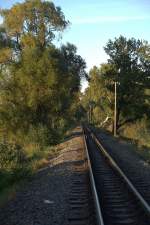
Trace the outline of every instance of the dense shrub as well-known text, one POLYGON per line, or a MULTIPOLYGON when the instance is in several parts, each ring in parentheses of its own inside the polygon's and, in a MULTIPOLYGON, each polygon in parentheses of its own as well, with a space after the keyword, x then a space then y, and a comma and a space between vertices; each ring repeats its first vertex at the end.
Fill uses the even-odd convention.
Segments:
POLYGON ((19 165, 21 165, 24 161, 25 163, 26 157, 24 151, 20 145, 7 143, 0 143, 0 169, 2 169, 9 170, 14 169, 19 165))
POLYGON ((150 128, 148 124, 148 122, 146 118, 142 118, 144 119, 140 120, 133 124, 127 125, 121 130, 121 135, 122 135, 128 138, 135 140, 138 144, 138 145, 143 146, 150 147, 150 128))

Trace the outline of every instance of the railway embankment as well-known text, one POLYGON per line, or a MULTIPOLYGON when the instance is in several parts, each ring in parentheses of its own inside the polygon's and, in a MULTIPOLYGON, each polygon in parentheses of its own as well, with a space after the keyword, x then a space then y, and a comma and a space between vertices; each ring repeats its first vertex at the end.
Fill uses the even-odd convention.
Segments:
MULTIPOLYGON (((55 225, 64 225, 73 223, 77 218, 77 210, 79 206, 76 204, 78 199, 85 198, 90 195, 90 190, 85 187, 85 182, 88 182, 88 177, 87 168, 85 163, 85 159, 84 144, 82 133, 82 129, 79 127, 72 131, 71 135, 64 142, 57 146, 57 150, 58 154, 57 157, 50 159, 48 163, 44 167, 39 169, 37 173, 33 177, 33 179, 25 184, 25 186, 15 193, 14 197, 2 207, 0 209, 0 225, 31 225, 35 224, 42 225, 55 225), (86 196, 79 196, 84 191, 86 192, 86 196), (81 184, 79 188, 77 184, 81 184), (74 208, 74 212, 71 210, 74 208)), ((82 215, 80 209, 80 216, 83 216, 88 220, 88 204, 86 204, 87 210, 86 208, 82 210, 82 215)))
POLYGON ((130 145, 124 141, 114 138, 110 135, 102 131, 96 131, 92 132, 87 126, 83 131, 81 127, 77 127, 71 132, 64 142, 58 145, 55 157, 50 157, 48 161, 35 174, 30 181, 26 182, 23 188, 17 191, 12 199, 7 202, 4 206, 0 208, 0 225, 31 225, 35 224, 42 225, 75 225, 79 224, 85 225, 108 224, 136 224, 140 221, 140 225, 147 225, 149 220, 150 188, 150 166, 136 153, 132 150, 130 145))

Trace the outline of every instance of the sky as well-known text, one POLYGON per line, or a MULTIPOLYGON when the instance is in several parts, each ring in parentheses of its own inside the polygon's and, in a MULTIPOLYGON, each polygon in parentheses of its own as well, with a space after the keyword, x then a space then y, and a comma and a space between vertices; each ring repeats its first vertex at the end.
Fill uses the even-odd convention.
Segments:
MULTIPOLYGON (((70 21, 71 24, 63 34, 63 37, 59 44, 70 42, 77 46, 78 52, 85 60, 87 64, 87 71, 89 71, 94 65, 98 66, 102 63, 107 62, 107 56, 105 53, 103 48, 106 44, 109 39, 113 39, 122 35, 128 38, 133 37, 137 39, 144 39, 150 42, 150 0, 53 0, 56 6, 60 6, 65 15, 66 19, 70 21)), ((14 3, 18 2, 22 2, 22 0, 0 0, 0 8, 7 8, 11 7, 14 3)), ((86 84, 84 81, 83 86, 85 89, 86 84)))

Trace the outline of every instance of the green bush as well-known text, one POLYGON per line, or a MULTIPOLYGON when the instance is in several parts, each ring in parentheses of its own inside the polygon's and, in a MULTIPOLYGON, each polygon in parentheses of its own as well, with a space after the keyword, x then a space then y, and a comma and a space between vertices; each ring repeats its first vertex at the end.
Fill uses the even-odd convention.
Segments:
POLYGON ((121 132, 121 135, 134 140, 138 143, 139 146, 143 146, 150 147, 150 128, 148 122, 149 121, 145 118, 143 118, 143 119, 136 122, 137 123, 131 124, 129 126, 129 124, 124 127, 121 132))
POLYGON ((25 163, 26 157, 24 151, 20 145, 7 143, 0 143, 0 169, 10 170, 16 168, 16 166, 21 165, 24 161, 25 163))
POLYGON ((25 138, 27 143, 36 143, 42 146, 46 146, 50 144, 51 142, 50 132, 48 128, 47 127, 42 125, 38 125, 37 127, 31 126, 30 127, 28 132, 25 138))
POLYGON ((41 166, 48 162, 46 159, 48 155, 52 153, 53 149, 51 146, 59 142, 63 139, 65 132, 68 128, 68 124, 67 120, 60 119, 57 122, 58 127, 52 129, 47 126, 40 124, 36 126, 30 125, 29 129, 24 131, 19 129, 14 133, 9 132, 4 135, 0 134, 0 191, 21 180, 28 177, 41 166))

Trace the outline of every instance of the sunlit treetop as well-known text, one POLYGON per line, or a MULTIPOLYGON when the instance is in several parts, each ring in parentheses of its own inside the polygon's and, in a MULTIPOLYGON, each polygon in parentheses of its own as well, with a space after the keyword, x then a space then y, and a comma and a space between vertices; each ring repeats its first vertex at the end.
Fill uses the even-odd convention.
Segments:
POLYGON ((15 40, 16 44, 18 47, 28 45, 37 45, 37 44, 42 47, 44 47, 50 44, 53 39, 54 39, 57 32, 59 33, 63 31, 67 26, 70 22, 66 20, 64 15, 60 7, 56 7, 53 3, 48 1, 34 0, 27 0, 23 3, 18 3, 13 6, 9 9, 1 9, 0 13, 3 18, 3 25, 5 28, 8 35, 15 40))

